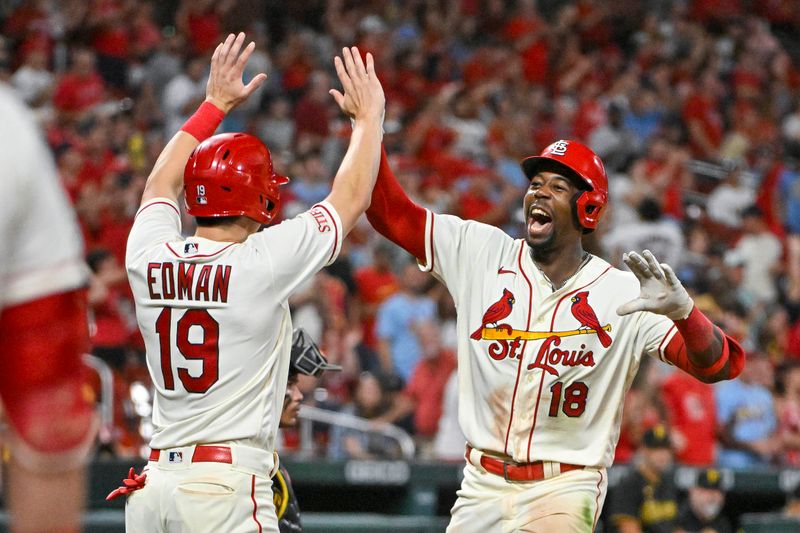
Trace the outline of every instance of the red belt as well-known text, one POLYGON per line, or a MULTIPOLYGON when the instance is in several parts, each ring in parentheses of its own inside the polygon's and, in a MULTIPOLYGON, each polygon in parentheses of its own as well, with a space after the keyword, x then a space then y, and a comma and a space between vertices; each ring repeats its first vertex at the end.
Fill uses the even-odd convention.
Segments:
MULTIPOLYGON (((204 445, 195 447, 192 457, 192 462, 214 462, 232 464, 232 455, 230 447, 224 446, 208 446, 204 445)), ((150 461, 159 461, 161 450, 152 449, 149 458, 150 461)))
MULTIPOLYGON (((544 465, 544 461, 537 461, 530 463, 517 463, 504 461, 481 453, 480 460, 480 464, 486 471, 504 478, 507 481, 536 481, 545 479, 544 465)), ((559 465, 559 472, 562 473, 575 470, 583 469, 584 465, 580 465, 561 463, 555 463, 559 465)), ((468 462, 470 462, 470 454, 473 448, 467 444, 467 450, 465 456, 468 462)))

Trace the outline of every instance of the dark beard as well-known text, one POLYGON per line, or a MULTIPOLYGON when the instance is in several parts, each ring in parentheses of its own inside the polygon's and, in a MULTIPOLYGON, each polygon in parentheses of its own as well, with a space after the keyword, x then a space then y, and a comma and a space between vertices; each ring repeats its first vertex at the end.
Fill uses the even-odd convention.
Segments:
POLYGON ((552 255, 556 252, 555 243, 555 233, 553 230, 545 242, 537 244, 532 243, 529 237, 526 237, 526 241, 531 250, 530 253, 533 260, 538 263, 549 263, 552 258, 552 255))

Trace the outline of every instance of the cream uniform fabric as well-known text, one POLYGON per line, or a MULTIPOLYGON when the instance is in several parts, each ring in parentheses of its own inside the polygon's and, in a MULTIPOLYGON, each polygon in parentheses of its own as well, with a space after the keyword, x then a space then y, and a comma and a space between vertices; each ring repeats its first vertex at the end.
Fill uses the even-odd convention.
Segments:
POLYGON ((426 264, 422 268, 430 271, 448 287, 458 310, 459 421, 467 441, 476 449, 507 455, 522 463, 540 460, 599 467, 611 466, 619 433, 623 399, 645 354, 663 359, 663 350, 675 332, 673 322, 663 316, 642 312, 622 317, 615 314, 618 306, 639 296, 639 284, 634 275, 614 268, 598 257, 593 257, 556 292, 534 263, 525 240, 514 240, 497 228, 452 216, 428 214, 426 237, 426 264), (514 296, 509 314, 495 323, 485 324, 478 341, 470 337, 483 325, 483 317, 494 303, 509 300, 508 293, 514 296), (606 348, 596 331, 573 314, 573 305, 586 309, 587 304, 611 342, 606 348))
POLYGON ((273 452, 288 373, 292 328, 287 299, 295 288, 337 257, 342 242, 341 222, 333 207, 324 202, 290 220, 251 235, 244 243, 222 243, 199 238, 182 238, 178 206, 168 199, 155 199, 140 208, 128 240, 126 264, 136 304, 137 320, 145 341, 148 367, 156 390, 153 420, 155 428, 150 447, 160 449, 207 443, 234 442, 273 452))
POLYGON ((0 196, 3 202, 0 218, 0 309, 80 287, 88 281, 88 271, 84 263, 82 243, 75 215, 61 186, 51 153, 44 141, 31 113, 7 86, 0 84, 0 165, 4 171, 0 175, 0 196))

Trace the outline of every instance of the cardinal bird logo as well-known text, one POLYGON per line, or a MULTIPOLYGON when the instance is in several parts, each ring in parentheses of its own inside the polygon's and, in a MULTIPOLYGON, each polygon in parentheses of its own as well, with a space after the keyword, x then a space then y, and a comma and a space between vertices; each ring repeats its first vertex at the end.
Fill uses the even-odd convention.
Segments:
POLYGON ((483 316, 481 325, 470 337, 475 340, 480 340, 482 337, 482 330, 490 324, 496 324, 501 320, 509 316, 512 310, 515 299, 514 295, 508 290, 504 288, 503 294, 499 300, 490 306, 483 316))
POLYGON ((594 330, 603 346, 607 348, 611 344, 612 340, 606 331, 602 328, 594 311, 588 302, 589 291, 583 291, 575 294, 571 299, 572 302, 571 311, 573 315, 581 324, 581 329, 586 328, 594 330))

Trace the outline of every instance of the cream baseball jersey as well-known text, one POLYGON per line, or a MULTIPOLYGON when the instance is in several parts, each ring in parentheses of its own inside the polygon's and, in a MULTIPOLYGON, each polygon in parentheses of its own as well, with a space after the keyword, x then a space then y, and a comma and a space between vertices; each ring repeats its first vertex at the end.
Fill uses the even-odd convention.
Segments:
POLYGON ((0 137, 3 141, 0 145, 0 194, 5 204, 0 213, 0 308, 26 302, 50 295, 75 289, 87 283, 88 274, 84 261, 80 234, 74 213, 60 184, 52 156, 42 137, 31 113, 7 86, 0 84, 0 137))
POLYGON ((150 447, 160 449, 199 443, 237 442, 273 451, 287 381, 292 329, 287 299, 295 288, 337 257, 342 241, 342 225, 332 205, 322 202, 296 217, 249 236, 243 243, 219 242, 196 237, 182 238, 178 207, 174 202, 160 197, 141 206, 128 240, 126 267, 135 299, 137 320, 145 342, 148 367, 156 390, 153 419, 155 428, 150 447))
POLYGON ((467 441, 476 449, 509 455, 519 463, 541 460, 592 466, 611 466, 618 437, 623 400, 644 354, 663 359, 663 349, 675 333, 673 323, 666 317, 644 312, 618 317, 617 307, 639 296, 639 284, 633 274, 618 270, 594 255, 556 292, 532 260, 527 242, 513 239, 497 228, 447 215, 427 214, 425 270, 432 271, 450 290, 458 311, 459 421, 467 441))

